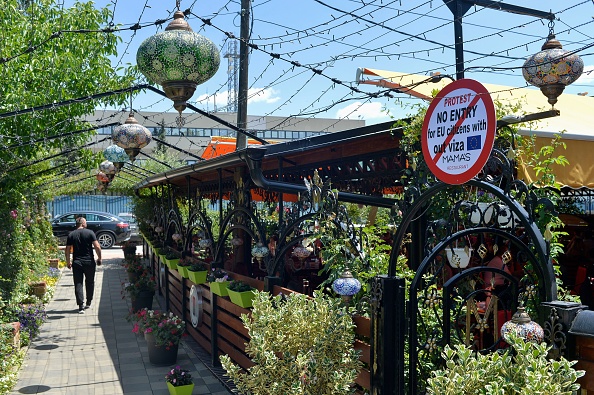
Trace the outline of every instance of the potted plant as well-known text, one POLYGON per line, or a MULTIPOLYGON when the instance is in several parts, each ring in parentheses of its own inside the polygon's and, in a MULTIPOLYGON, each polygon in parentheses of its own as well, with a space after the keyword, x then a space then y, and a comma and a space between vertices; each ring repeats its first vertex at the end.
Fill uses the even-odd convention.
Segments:
POLYGON ((29 293, 30 295, 34 295, 39 298, 42 299, 45 294, 47 290, 47 283, 44 281, 38 281, 34 282, 29 283, 29 293))
POLYGON ((156 286, 155 278, 152 276, 145 270, 138 278, 136 281, 124 284, 124 291, 130 296, 132 304, 132 311, 137 311, 145 307, 152 308, 153 298, 155 294, 156 286))
POLYGON ((135 260, 128 261, 123 265, 126 269, 128 276, 129 282, 133 282, 137 281, 138 278, 145 270, 144 266, 138 261, 140 260, 133 259, 135 260))
POLYGON ((165 254, 165 259, 164 259, 166 264, 170 269, 175 270, 177 267, 178 262, 179 264, 180 257, 179 253, 173 250, 169 249, 168 250, 165 254))
POLYGON ((206 280, 209 284, 211 291, 215 294, 221 296, 228 296, 227 287, 228 283, 229 283, 228 279, 229 277, 226 271, 220 268, 212 268, 208 274, 206 280))
POLYGON ((180 341, 185 332, 185 323, 182 319, 171 313, 154 311, 147 308, 140 316, 141 317, 135 326, 132 331, 134 332, 143 331, 147 343, 150 362, 155 365, 172 365, 177 359, 177 353, 180 341))
POLYGON ((234 280, 229 283, 227 287, 228 295, 232 303, 244 308, 248 308, 252 307, 252 301, 255 296, 254 289, 253 287, 246 283, 238 280, 234 280))
POLYGON ((201 284, 206 282, 207 273, 208 273, 206 264, 200 261, 194 262, 188 267, 188 274, 189 278, 193 283, 197 284, 201 284))
POLYGON ((188 270, 192 262, 192 257, 188 256, 189 252, 185 252, 182 254, 182 258, 178 260, 177 267, 178 271, 183 278, 189 278, 189 274, 188 270))
POLYGON ((576 382, 578 378, 584 375, 584 371, 577 371, 571 367, 577 362, 571 362, 562 357, 558 361, 550 359, 548 355, 550 347, 545 343, 538 344, 530 341, 526 342, 513 334, 505 341, 509 341, 512 346, 503 352, 493 352, 485 355, 477 353, 462 345, 458 345, 453 348, 446 346, 442 354, 445 361, 445 367, 432 373, 433 377, 429 379, 427 394, 524 394, 528 393, 541 394, 573 394, 581 387, 576 382))
POLYGON ((264 395, 281 394, 312 394, 321 395, 350 394, 354 392, 353 385, 362 364, 359 360, 360 353, 353 348, 355 336, 353 321, 341 301, 319 292, 312 298, 302 294, 291 294, 285 297, 279 295, 273 296, 266 292, 257 292, 253 304, 252 314, 242 314, 241 318, 251 337, 245 348, 246 353, 253 363, 251 367, 244 369, 234 363, 228 355, 221 356, 220 360, 227 375, 235 385, 239 393, 264 395))
POLYGON ((136 242, 133 242, 129 240, 127 241, 126 241, 122 244, 122 248, 125 260, 130 261, 134 259, 135 259, 136 253, 136 242))
POLYGON ((194 385, 191 374, 190 375, 189 370, 183 369, 178 365, 167 373, 165 377, 169 391, 170 395, 191 395, 194 387, 194 385))

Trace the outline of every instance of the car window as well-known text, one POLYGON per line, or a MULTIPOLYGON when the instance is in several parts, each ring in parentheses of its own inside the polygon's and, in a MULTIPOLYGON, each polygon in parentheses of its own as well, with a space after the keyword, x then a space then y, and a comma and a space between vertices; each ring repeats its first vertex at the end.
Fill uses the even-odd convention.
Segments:
POLYGON ((75 222, 75 215, 73 214, 69 215, 67 215, 60 218, 59 222, 65 223, 68 222, 75 222))
POLYGON ((98 215, 94 215, 95 219, 96 217, 95 221, 97 221, 110 222, 111 220, 112 219, 104 216, 98 215))

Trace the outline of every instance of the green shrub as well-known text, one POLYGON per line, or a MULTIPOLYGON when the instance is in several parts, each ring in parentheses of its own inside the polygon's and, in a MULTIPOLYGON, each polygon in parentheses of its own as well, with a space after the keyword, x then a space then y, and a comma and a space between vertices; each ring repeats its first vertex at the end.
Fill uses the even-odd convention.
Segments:
POLYGON ((246 346, 246 352, 255 364, 244 373, 239 366, 232 363, 228 355, 221 356, 221 362, 240 393, 247 395, 330 395, 349 394, 353 392, 353 384, 361 365, 358 359, 358 352, 353 349, 354 339, 354 324, 339 300, 331 298, 318 291, 313 299, 301 294, 293 294, 285 298, 280 296, 273 297, 265 292, 256 292, 251 316, 242 315, 242 320, 249 333, 251 339, 246 346))
POLYGON ((549 348, 546 343, 538 344, 524 341, 518 338, 513 338, 509 341, 514 345, 504 352, 496 352, 485 355, 478 354, 460 344, 453 349, 447 346, 442 354, 446 362, 446 369, 433 371, 433 377, 429 379, 428 394, 443 395, 458 395, 473 394, 496 395, 510 395, 519 394, 523 395, 542 394, 570 395, 581 387, 576 382, 578 378, 584 375, 584 371, 577 371, 571 367, 577 362, 570 362, 563 358, 559 361, 547 359, 549 348))

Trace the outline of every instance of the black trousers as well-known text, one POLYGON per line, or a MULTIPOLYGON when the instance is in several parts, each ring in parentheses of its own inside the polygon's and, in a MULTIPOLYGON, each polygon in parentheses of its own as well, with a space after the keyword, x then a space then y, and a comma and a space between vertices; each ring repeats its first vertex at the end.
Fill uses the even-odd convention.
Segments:
POLYGON ((84 303, 83 280, 84 280, 86 295, 86 304, 90 305, 94 295, 94 281, 96 269, 95 263, 90 264, 73 264, 72 267, 75 290, 76 303, 80 307, 82 307, 84 303))

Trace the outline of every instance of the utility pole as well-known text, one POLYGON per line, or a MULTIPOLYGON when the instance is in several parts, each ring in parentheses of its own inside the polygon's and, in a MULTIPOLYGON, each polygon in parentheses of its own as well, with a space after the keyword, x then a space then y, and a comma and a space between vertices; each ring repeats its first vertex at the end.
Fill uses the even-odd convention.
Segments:
POLYGON ((554 13, 541 11, 523 7, 507 4, 498 1, 488 0, 443 0, 452 13, 454 17, 455 50, 456 64, 456 79, 464 79, 464 63, 462 19, 471 6, 479 6, 496 10, 508 12, 516 14, 532 16, 553 21, 555 17, 554 13))
MULTIPOLYGON (((239 59, 239 87, 237 109, 237 127, 242 130, 247 129, 247 107, 248 85, 248 74, 249 50, 248 43, 250 35, 250 26, 249 28, 251 0, 241 0, 240 52, 239 59)), ((247 149, 247 136, 241 133, 237 133, 236 144, 236 150, 247 149)))

